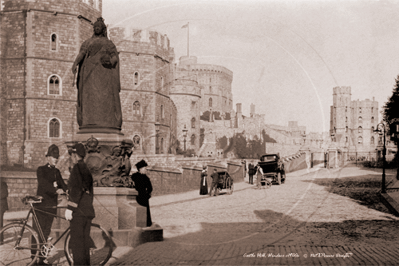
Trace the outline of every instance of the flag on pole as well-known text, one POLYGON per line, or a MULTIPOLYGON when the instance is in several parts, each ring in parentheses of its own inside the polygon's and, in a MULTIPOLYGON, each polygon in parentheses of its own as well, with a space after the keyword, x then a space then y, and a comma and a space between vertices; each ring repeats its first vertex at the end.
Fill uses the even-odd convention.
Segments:
POLYGON ((183 24, 182 28, 187 28, 188 27, 188 23, 184 25, 183 24))

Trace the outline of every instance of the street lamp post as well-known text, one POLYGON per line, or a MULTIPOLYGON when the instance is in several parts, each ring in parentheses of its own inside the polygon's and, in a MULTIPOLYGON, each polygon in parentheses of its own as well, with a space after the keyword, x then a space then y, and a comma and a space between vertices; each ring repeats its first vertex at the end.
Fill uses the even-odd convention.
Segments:
POLYGON ((159 142, 158 140, 160 124, 158 121, 155 123, 156 137, 156 154, 159 154, 159 145, 158 141, 159 142))
POLYGON ((381 193, 386 193, 385 183, 386 177, 385 173, 386 163, 386 124, 383 122, 382 122, 377 125, 377 130, 376 128, 375 132, 380 134, 380 136, 382 132, 383 136, 383 165, 382 180, 381 189, 381 193), (380 129, 382 126, 382 130, 380 129))
POLYGON ((184 143, 184 151, 186 151, 186 141, 187 133, 188 129, 187 131, 186 126, 185 124, 184 127, 182 131, 183 131, 184 143))

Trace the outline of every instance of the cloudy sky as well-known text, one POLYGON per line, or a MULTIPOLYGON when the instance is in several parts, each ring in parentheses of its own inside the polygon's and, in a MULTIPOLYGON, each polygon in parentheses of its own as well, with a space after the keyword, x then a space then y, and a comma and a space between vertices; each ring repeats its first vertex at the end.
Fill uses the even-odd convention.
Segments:
POLYGON ((321 1, 231 0, 227 1, 175 0, 103 0, 103 16, 110 27, 121 26, 142 29, 151 29, 167 35, 175 51, 176 59, 187 54, 187 29, 181 29, 188 21, 190 25, 190 55, 198 56, 198 63, 222 65, 234 72, 232 87, 234 105, 242 102, 244 115, 248 115, 251 102, 256 105, 256 112, 266 114, 266 123, 272 124, 287 125, 289 121, 296 121, 307 127, 307 131, 329 131, 329 107, 332 103, 332 92, 334 86, 350 86, 352 90, 352 100, 374 99, 379 102, 380 110, 392 92, 399 69, 399 1, 321 1))

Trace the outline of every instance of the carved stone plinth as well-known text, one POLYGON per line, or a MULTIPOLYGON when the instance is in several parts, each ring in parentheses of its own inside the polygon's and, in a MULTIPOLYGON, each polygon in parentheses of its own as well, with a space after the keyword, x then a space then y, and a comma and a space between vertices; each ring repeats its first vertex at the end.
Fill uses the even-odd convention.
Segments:
POLYGON ((122 132, 121 134, 112 133, 108 134, 104 133, 82 133, 74 135, 73 141, 65 143, 68 147, 72 147, 74 144, 79 142, 85 145, 87 154, 84 160, 88 167, 93 177, 94 185, 96 187, 129 187, 130 183, 130 179, 128 177, 131 167, 130 162, 130 156, 132 153, 133 142, 130 140, 124 140, 122 132))

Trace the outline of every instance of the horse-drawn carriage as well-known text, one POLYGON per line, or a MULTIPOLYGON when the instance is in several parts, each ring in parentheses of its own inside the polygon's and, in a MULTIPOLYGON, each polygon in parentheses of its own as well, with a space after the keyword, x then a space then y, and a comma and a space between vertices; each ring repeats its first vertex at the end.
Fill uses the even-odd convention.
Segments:
POLYGON ((226 189, 228 194, 230 195, 233 193, 234 187, 233 180, 231 176, 229 175, 227 171, 219 171, 218 173, 217 171, 218 177, 218 182, 216 188, 214 189, 213 190, 211 186, 210 196, 218 195, 222 189, 226 189))

